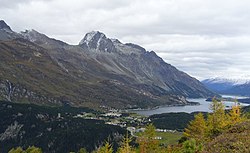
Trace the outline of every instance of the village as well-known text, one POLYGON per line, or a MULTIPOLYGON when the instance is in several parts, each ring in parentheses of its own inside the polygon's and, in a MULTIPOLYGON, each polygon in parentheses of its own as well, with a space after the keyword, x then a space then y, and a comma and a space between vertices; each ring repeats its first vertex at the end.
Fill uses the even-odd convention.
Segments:
MULTIPOLYGON (((145 131, 145 126, 152 122, 151 121, 147 116, 143 116, 136 113, 126 112, 128 111, 123 111, 115 109, 110 109, 103 113, 99 114, 89 113, 83 112, 73 117, 76 118, 90 119, 97 120, 101 120, 105 122, 105 124, 113 125, 123 127, 121 128, 126 128, 131 134, 133 137, 137 137, 139 134, 140 133, 145 131)), ((156 138, 154 139, 162 140, 164 136, 162 137, 162 133, 179 133, 175 130, 161 129, 156 129, 156 132, 161 135, 161 136, 154 137, 156 138)))

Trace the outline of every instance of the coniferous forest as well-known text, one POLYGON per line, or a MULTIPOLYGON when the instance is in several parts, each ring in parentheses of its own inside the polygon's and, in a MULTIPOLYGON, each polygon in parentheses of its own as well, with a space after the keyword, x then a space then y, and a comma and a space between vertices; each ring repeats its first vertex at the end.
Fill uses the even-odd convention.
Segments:
MULTIPOLYGON (((184 153, 210 152, 212 153, 219 152, 249 152, 250 127, 249 112, 249 107, 242 108, 236 104, 229 111, 225 111, 224 105, 220 102, 214 100, 211 104, 212 113, 193 113, 188 123, 183 130, 183 135, 178 144, 166 145, 162 145, 157 138, 156 133, 157 122, 149 123, 146 125, 145 130, 134 137, 127 131, 120 127, 106 124, 102 121, 80 119, 71 117, 82 111, 90 112, 94 110, 82 108, 75 109, 67 106, 62 108, 52 109, 46 107, 26 104, 17 104, 5 102, 1 102, 1 116, 5 116, 1 120, 1 125, 10 125, 8 131, 2 132, 7 127, 1 126, 1 141, 5 138, 5 142, 1 142, 1 152, 18 153, 67 152, 85 153, 89 152, 94 153, 111 153, 115 152, 120 153, 184 153), (29 134, 25 134, 26 130, 29 134), (61 115, 58 117, 58 112, 61 115), (30 111, 23 111, 27 109, 30 111)), ((183 113, 180 113, 179 120, 183 117, 183 113)), ((168 114, 165 114, 157 117, 159 118, 168 114)), ((155 115, 149 118, 155 118, 155 115)), ((182 122, 176 125, 180 125, 184 122, 182 122)))

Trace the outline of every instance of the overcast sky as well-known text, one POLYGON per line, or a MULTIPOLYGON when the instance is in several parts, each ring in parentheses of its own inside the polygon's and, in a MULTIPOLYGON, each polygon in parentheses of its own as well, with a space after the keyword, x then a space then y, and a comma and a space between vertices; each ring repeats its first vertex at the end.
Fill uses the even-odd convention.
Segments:
POLYGON ((191 75, 201 80, 206 78, 215 77, 227 77, 234 78, 245 77, 250 78, 250 0, 0 0, 0 18, 6 21, 14 31, 20 32, 26 29, 34 29, 51 37, 62 40, 70 44, 77 44, 84 36, 88 31, 98 30, 106 34, 107 37, 114 38, 118 38, 122 43, 130 42, 138 44, 150 51, 153 50, 168 63, 173 65, 191 75))

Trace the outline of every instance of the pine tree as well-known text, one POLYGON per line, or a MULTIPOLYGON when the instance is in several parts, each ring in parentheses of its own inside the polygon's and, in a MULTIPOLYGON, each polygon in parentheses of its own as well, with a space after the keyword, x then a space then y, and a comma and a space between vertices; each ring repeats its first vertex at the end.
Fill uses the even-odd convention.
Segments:
POLYGON ((198 144, 199 143, 200 143, 204 141, 205 139, 205 134, 207 126, 206 127, 206 122, 202 113, 197 113, 199 114, 195 115, 195 119, 189 123, 188 127, 186 129, 185 127, 184 135, 188 138, 192 138, 196 140, 198 144))

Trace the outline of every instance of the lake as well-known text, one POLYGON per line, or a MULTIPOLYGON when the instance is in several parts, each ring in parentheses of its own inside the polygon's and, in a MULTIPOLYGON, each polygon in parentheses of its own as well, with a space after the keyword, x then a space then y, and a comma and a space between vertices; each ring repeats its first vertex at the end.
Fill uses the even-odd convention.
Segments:
MULTIPOLYGON (((202 112, 211 112, 210 107, 211 102, 206 101, 206 99, 204 98, 188 98, 187 100, 191 102, 198 102, 201 104, 199 105, 176 106, 170 106, 172 107, 166 106, 162 106, 156 109, 148 110, 135 110, 131 111, 142 115, 149 116, 155 114, 167 113, 174 112, 183 112, 190 113, 199 111, 202 112)), ((224 101, 223 102, 226 107, 226 109, 230 109, 234 104, 234 102, 224 101)), ((246 97, 236 96, 228 95, 222 95, 222 97, 240 98, 248 98, 246 97)), ((240 103, 240 105, 244 106, 248 106, 249 104, 240 103)))

